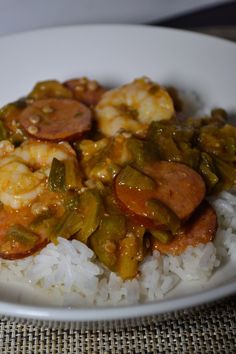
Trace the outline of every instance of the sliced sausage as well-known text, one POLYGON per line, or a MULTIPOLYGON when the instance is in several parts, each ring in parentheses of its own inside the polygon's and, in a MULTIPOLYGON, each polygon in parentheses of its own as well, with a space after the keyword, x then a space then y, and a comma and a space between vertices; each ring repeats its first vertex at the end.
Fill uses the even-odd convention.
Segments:
POLYGON ((92 117, 91 116, 91 111, 84 105, 75 100, 69 99, 62 99, 50 98, 52 99, 47 99, 36 101, 23 110, 19 116, 20 123, 28 134, 38 139, 54 141, 67 140, 72 140, 81 137, 84 133, 90 129, 92 117))
POLYGON ((28 242, 22 241, 20 237, 15 237, 14 234, 9 235, 9 231, 14 228, 26 228, 32 220, 33 216, 30 214, 28 209, 23 210, 23 208, 19 214, 16 210, 11 212, 5 210, 2 208, 0 212, 0 258, 2 258, 11 260, 24 258, 31 255, 45 247, 49 240, 45 237, 43 235, 33 234, 33 242, 28 242))
POLYGON ((144 167, 143 171, 146 175, 151 177, 156 183, 155 189, 151 190, 141 190, 138 188, 131 188, 122 183, 119 179, 119 173, 116 178, 115 183, 115 193, 120 206, 126 214, 130 215, 134 219, 142 223, 145 227, 162 226, 158 221, 153 222, 148 205, 149 200, 158 200, 170 209, 180 220, 184 221, 189 218, 189 217, 202 201, 205 195, 205 185, 201 176, 192 169, 182 164, 171 162, 159 161, 145 167, 144 167))
POLYGON ((100 100, 105 91, 105 88, 101 86, 98 82, 94 80, 90 80, 86 78, 79 78, 77 79, 72 79, 64 83, 65 86, 73 92, 74 98, 88 106, 96 106, 97 104, 100 100))
POLYGON ((199 208, 193 216, 177 234, 173 238, 169 243, 162 243, 156 239, 152 238, 152 249, 157 250, 165 254, 180 255, 189 246, 195 247, 202 243, 207 243, 213 240, 216 234, 217 228, 217 217, 214 209, 205 201, 199 208))
POLYGON ((139 191, 130 188, 120 184, 119 185, 118 178, 116 178, 115 183, 115 193, 117 200, 117 202, 122 212, 126 214, 134 223, 145 226, 146 228, 150 228, 154 227, 154 222, 148 217, 148 213, 146 209, 146 201, 152 198, 154 194, 149 191, 139 191))
POLYGON ((155 197, 166 205, 182 220, 187 219, 202 201, 205 195, 206 191, 204 180, 202 178, 199 174, 189 167, 183 164, 163 161, 159 161, 145 167, 144 172, 156 181, 157 185, 155 197))

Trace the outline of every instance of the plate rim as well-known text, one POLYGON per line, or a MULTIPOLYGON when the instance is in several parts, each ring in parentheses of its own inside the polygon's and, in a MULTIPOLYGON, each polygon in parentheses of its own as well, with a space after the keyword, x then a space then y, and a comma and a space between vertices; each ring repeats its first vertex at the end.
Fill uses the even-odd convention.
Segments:
POLYGON ((199 291, 194 294, 185 296, 179 296, 174 299, 165 299, 139 304, 128 305, 88 307, 78 308, 74 307, 46 306, 38 306, 21 304, 14 302, 10 303, 8 302, 0 301, 0 313, 3 315, 16 318, 22 318, 30 320, 36 319, 42 321, 74 322, 97 322, 104 321, 125 320, 142 317, 155 316, 172 313, 178 311, 190 309, 202 305, 209 305, 214 302, 228 296, 232 295, 236 293, 236 280, 234 282, 216 287, 209 290, 199 291))
POLYGON ((191 29, 184 29, 165 26, 161 26, 150 24, 143 24, 123 23, 125 24, 119 23, 107 23, 101 23, 70 25, 52 26, 54 27, 48 26, 41 28, 37 28, 29 30, 24 30, 17 32, 4 34, 0 34, 0 41, 2 40, 9 39, 17 37, 24 37, 33 35, 39 33, 53 32, 64 31, 78 30, 82 29, 101 28, 111 28, 116 30, 123 29, 141 30, 154 31, 173 32, 185 35, 191 35, 197 38, 201 37, 213 41, 211 40, 227 44, 234 47, 236 46, 236 42, 229 39, 220 37, 216 37, 214 34, 197 32, 191 29))

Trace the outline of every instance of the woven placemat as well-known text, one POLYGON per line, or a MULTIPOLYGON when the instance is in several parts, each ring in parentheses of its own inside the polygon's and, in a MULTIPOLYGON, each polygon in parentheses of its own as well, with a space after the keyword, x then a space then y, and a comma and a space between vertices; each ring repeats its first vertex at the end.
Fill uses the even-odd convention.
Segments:
POLYGON ((213 305, 210 305, 206 308, 188 312, 172 319, 164 320, 156 319, 150 323, 133 326, 126 328, 95 330, 76 330, 41 327, 37 327, 33 325, 21 324, 5 320, 1 320, 0 329, 0 353, 9 354, 21 353, 24 354, 32 353, 43 354, 66 354, 79 353, 83 354, 94 353, 110 353, 118 354, 125 353, 129 354, 158 353, 225 353, 230 354, 236 353, 236 297, 232 297, 213 305))

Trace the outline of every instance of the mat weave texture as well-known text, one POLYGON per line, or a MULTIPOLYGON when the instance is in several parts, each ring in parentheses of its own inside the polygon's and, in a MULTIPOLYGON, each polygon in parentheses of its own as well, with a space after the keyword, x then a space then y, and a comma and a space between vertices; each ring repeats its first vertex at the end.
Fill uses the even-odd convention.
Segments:
POLYGON ((11 322, 3 319, 0 325, 0 354, 27 354, 31 353, 40 354, 80 354, 110 353, 118 354, 125 353, 129 354, 158 353, 225 353, 230 354, 236 353, 236 296, 207 307, 203 310, 197 310, 176 316, 172 319, 164 320, 154 320, 150 323, 124 328, 96 330, 66 330, 49 328, 11 322))

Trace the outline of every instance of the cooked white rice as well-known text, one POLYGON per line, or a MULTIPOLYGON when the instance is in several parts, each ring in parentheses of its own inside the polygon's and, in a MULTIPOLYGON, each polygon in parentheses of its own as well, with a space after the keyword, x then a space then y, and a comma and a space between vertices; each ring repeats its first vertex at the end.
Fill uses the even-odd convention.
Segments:
POLYGON ((230 257, 236 258, 236 192, 223 192, 216 198, 210 201, 217 211, 219 227, 215 241, 195 248, 190 247, 180 256, 164 256, 156 251, 152 256, 148 256, 140 266, 140 276, 136 279, 123 281, 115 274, 106 270, 96 259, 93 251, 77 240, 70 241, 60 238, 58 245, 50 244, 37 255, 22 260, 14 261, 0 260, 0 281, 19 281, 23 284, 31 286, 38 291, 44 292, 48 297, 48 303, 54 303, 58 305, 66 306, 131 304, 161 299, 172 291, 181 282, 188 282, 190 287, 196 281, 207 281, 212 275, 215 269, 220 266, 221 260, 230 257))

